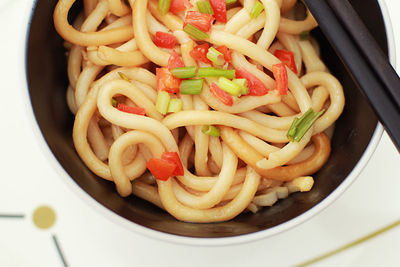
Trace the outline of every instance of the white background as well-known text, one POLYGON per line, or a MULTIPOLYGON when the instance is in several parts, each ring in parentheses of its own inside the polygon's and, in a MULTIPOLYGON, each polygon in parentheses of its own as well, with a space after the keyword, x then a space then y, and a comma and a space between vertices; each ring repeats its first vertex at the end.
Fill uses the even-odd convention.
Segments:
MULTIPOLYGON (((385 133, 370 161, 359 177, 337 201, 312 219, 295 228, 267 239, 241 245, 221 247, 202 247, 186 246, 167 243, 136 234, 106 219, 81 199, 68 187, 49 163, 37 141, 38 137, 32 130, 23 84, 24 70, 21 64, 27 7, 31 6, 31 0, 0 0, 0 61, 1 101, 0 110, 0 214, 9 213, 25 214, 25 219, 0 219, 0 266, 63 266, 51 236, 56 234, 66 260, 69 266, 253 266, 293 266, 337 248, 400 219, 400 157, 385 133), (40 230, 33 225, 31 217, 34 209, 41 205, 51 205, 57 213, 57 222, 50 230, 40 230)), ((389 232, 320 262, 314 266, 400 266, 398 254, 400 247, 400 226, 389 232)), ((400 8, 399 0, 386 0, 395 36, 397 50, 400 50, 400 18, 397 13, 400 8)), ((396 62, 400 62, 399 55, 396 62)))

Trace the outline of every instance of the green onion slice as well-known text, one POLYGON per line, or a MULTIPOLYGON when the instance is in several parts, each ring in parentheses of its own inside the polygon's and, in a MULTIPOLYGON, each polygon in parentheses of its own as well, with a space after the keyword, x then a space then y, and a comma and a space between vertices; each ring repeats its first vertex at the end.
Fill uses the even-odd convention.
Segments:
POLYGON ((183 79, 192 78, 196 76, 196 70, 197 70, 196 66, 190 66, 188 67, 184 67, 174 68, 170 70, 173 76, 177 77, 178 78, 183 79))
POLYGON ((171 0, 159 0, 158 3, 158 10, 162 13, 160 14, 164 15, 168 12, 170 8, 171 0))
POLYGON ((203 85, 203 79, 192 79, 188 80, 183 80, 180 85, 180 93, 182 94, 193 95, 197 95, 201 93, 203 85))
POLYGON ((210 14, 213 15, 214 13, 214 12, 210 3, 209 0, 204 0, 200 1, 197 1, 196 4, 198 8, 199 12, 206 14, 210 14))
POLYGON ((112 98, 111 101, 113 107, 117 107, 118 103, 116 99, 112 98))
POLYGON ((254 5, 251 11, 250 12, 250 17, 254 19, 255 19, 260 15, 264 8, 264 7, 258 0, 254 5))
POLYGON ((228 5, 231 4, 236 3, 237 0, 226 0, 226 4, 228 5))
POLYGON ((287 133, 287 136, 289 140, 293 142, 295 141, 299 142, 305 134, 311 127, 319 117, 323 114, 324 110, 323 110, 319 112, 314 112, 312 108, 311 108, 306 112, 299 118, 296 117, 293 121, 291 126, 287 133))
POLYGON ((299 35, 299 39, 300 41, 304 41, 309 40, 310 31, 302 31, 299 35))
POLYGON ((241 93, 241 88, 239 85, 224 77, 220 77, 218 81, 218 85, 221 89, 225 91, 231 95, 235 96, 239 96, 241 93))
POLYGON ((198 76, 201 77, 224 77, 230 79, 236 78, 235 77, 235 75, 236 71, 232 69, 227 69, 227 70, 211 67, 202 67, 204 68, 199 68, 198 72, 198 76))
POLYGON ((201 130, 202 130, 202 133, 212 136, 217 137, 221 136, 220 135, 219 129, 217 127, 210 125, 204 125, 201 130))
POLYGON ((118 72, 118 73, 121 79, 122 77, 122 79, 127 81, 130 82, 129 78, 128 77, 128 76, 121 72, 118 72))
POLYGON ((181 111, 183 103, 181 99, 178 99, 174 98, 170 100, 169 103, 167 111, 168 113, 171 112, 175 113, 181 111))
POLYGON ((207 52, 206 57, 216 65, 221 66, 225 63, 224 57, 222 53, 217 50, 213 47, 210 47, 207 52))
POLYGON ((232 82, 240 86, 241 90, 241 95, 247 95, 249 92, 248 82, 247 79, 242 78, 240 79, 233 79, 232 82))
POLYGON ((202 31, 196 27, 189 23, 189 24, 186 25, 183 30, 188 34, 193 37, 199 40, 203 40, 209 38, 209 35, 206 33, 202 31))
POLYGON ((156 110, 162 114, 164 115, 167 113, 170 100, 170 96, 168 92, 164 91, 159 91, 157 96, 156 103, 156 110))

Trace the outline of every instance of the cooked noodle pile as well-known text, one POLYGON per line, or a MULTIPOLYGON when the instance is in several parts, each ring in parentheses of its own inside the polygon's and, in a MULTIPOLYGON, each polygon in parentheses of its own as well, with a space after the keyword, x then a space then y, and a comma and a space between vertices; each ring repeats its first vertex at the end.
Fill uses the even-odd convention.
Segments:
POLYGON ((73 141, 78 154, 90 170, 98 176, 114 183, 119 194, 123 197, 133 194, 150 202, 165 210, 179 220, 194 222, 213 222, 229 220, 245 211, 256 212, 264 206, 269 206, 293 192, 311 190, 314 181, 311 175, 318 171, 329 157, 333 126, 343 110, 344 98, 342 87, 338 80, 330 74, 319 55, 319 45, 308 32, 318 26, 311 14, 296 0, 240 0, 236 1, 214 0, 128 0, 83 0, 83 9, 71 25, 67 18, 75 0, 59 0, 54 13, 54 21, 57 32, 66 40, 69 84, 67 95, 68 106, 75 115, 73 141))

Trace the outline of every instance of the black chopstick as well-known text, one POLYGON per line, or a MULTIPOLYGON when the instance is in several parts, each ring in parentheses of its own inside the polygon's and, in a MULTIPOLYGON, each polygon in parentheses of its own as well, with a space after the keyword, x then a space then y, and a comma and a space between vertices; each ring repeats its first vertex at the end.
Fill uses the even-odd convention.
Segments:
POLYGON ((367 59, 363 56, 359 48, 340 22, 331 8, 325 0, 303 0, 315 18, 318 22, 321 29, 327 39, 330 43, 352 77, 369 101, 399 152, 400 152, 400 106, 397 104, 392 95, 384 84, 396 85, 400 89, 400 80, 397 76, 389 78, 380 76, 375 69, 377 65, 369 64, 367 59), (383 83, 382 79, 391 79, 389 82, 383 83))
POLYGON ((362 21, 348 0, 326 0, 336 15, 362 52, 365 58, 368 60, 369 64, 373 65, 376 72, 385 86, 387 90, 391 95, 395 103, 400 108, 400 86, 398 77, 392 66, 387 59, 387 57, 383 52, 362 21))

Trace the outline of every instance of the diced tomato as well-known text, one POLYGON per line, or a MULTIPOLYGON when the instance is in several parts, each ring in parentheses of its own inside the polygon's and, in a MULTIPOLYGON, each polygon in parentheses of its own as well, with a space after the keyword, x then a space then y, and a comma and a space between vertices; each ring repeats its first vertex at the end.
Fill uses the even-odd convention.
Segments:
POLYGON ((183 176, 184 174, 184 170, 179 156, 177 152, 164 152, 161 157, 162 159, 175 164, 176 166, 176 168, 172 174, 174 176, 183 176))
POLYGON ((168 180, 173 174, 176 168, 175 164, 163 159, 154 158, 150 158, 146 165, 146 166, 156 179, 164 181, 168 180))
POLYGON ((224 45, 222 46, 221 46, 215 49, 218 51, 222 53, 226 62, 231 62, 232 58, 232 52, 224 45))
POLYGON ((231 106, 233 105, 233 99, 232 95, 231 95, 218 87, 218 85, 214 83, 213 82, 210 88, 211 93, 213 93, 222 103, 226 105, 231 106))
POLYGON ((132 114, 141 115, 145 115, 145 109, 141 107, 137 107, 129 106, 124 104, 120 104, 120 102, 117 106, 117 109, 123 112, 132 113, 132 114))
POLYGON ((280 64, 275 64, 272 66, 272 70, 274 77, 276 81, 276 87, 278 91, 281 95, 285 95, 287 94, 288 86, 288 79, 286 67, 284 63, 278 63, 280 64))
POLYGON ((168 68, 169 70, 174 68, 185 67, 184 63, 181 57, 177 54, 175 50, 173 50, 170 56, 168 63, 168 68))
POLYGON ((174 47, 176 43, 176 39, 174 35, 169 33, 163 32, 157 31, 159 32, 156 32, 154 40, 154 44, 159 47, 166 48, 170 48, 168 49, 174 48, 174 47))
POLYGON ((214 12, 214 16, 217 22, 218 21, 224 23, 228 22, 227 21, 227 15, 226 4, 226 0, 210 0, 210 3, 212 7, 214 12))
POLYGON ((207 58, 207 54, 209 47, 210 46, 206 43, 203 43, 205 44, 195 46, 191 52, 190 51, 190 56, 194 59, 203 62, 203 63, 212 64, 212 62, 207 58))
POLYGON ((213 15, 209 14, 205 14, 198 11, 188 11, 185 18, 183 26, 184 28, 187 24, 191 24, 199 29, 204 32, 208 32, 209 31, 214 20, 214 19, 213 15))
POLYGON ((158 68, 156 69, 157 89, 158 91, 162 90, 167 92, 170 93, 178 93, 181 80, 173 76, 171 72, 166 68, 158 68))
POLYGON ((177 15, 181 12, 185 11, 189 8, 193 7, 193 5, 188 1, 190 0, 171 0, 170 9, 168 10, 176 15, 177 15))
POLYGON ((276 51, 275 49, 274 55, 290 69, 296 74, 298 73, 298 72, 294 57, 294 53, 292 51, 284 50, 277 49, 276 51))
POLYGON ((245 69, 244 68, 240 68, 236 70, 236 78, 244 78, 247 80, 249 89, 249 94, 247 95, 260 96, 264 95, 268 93, 268 89, 264 84, 264 83, 251 73, 245 69))

